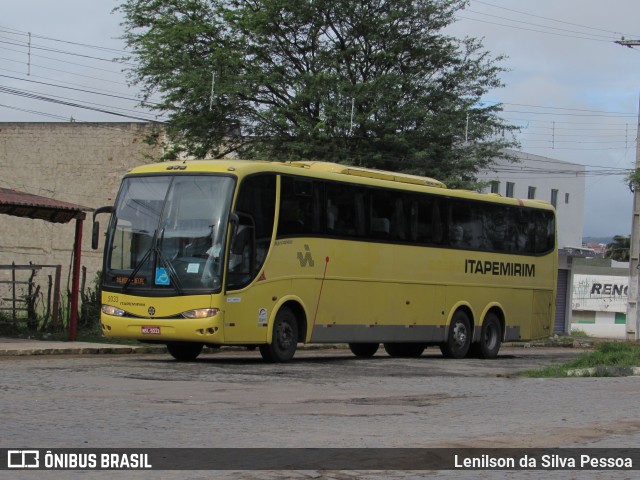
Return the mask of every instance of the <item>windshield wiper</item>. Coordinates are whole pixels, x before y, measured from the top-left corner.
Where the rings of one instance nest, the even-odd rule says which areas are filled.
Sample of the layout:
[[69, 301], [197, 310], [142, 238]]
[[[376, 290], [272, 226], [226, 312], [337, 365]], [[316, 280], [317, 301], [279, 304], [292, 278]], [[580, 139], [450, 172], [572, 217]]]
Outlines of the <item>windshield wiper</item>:
[[179, 277], [171, 261], [167, 258], [159, 247], [160, 241], [164, 236], [164, 228], [161, 229], [162, 233], [159, 239], [158, 229], [155, 230], [152, 239], [152, 246], [147, 250], [139, 263], [129, 276], [123, 287], [123, 292], [127, 291], [129, 286], [144, 264], [150, 257], [154, 252], [160, 261], [167, 269], [174, 288], [180, 295], [183, 295], [183, 287]]
[[[141, 269], [144, 264], [148, 259], [153, 251], [154, 251], [154, 247], [150, 247], [146, 252], [136, 267], [129, 276], [126, 281], [122, 288], [125, 293], [132, 281]], [[154, 233], [154, 239], [156, 238], [157, 230]]]
[[180, 279], [171, 261], [166, 257], [162, 251], [159, 246], [163, 239], [164, 235], [165, 228], [163, 226], [161, 235], [159, 241], [156, 241], [155, 247], [153, 249], [157, 255], [158, 259], [164, 264], [168, 271], [170, 279], [173, 281], [173, 285], [177, 292], [181, 295], [183, 294], [183, 287]]

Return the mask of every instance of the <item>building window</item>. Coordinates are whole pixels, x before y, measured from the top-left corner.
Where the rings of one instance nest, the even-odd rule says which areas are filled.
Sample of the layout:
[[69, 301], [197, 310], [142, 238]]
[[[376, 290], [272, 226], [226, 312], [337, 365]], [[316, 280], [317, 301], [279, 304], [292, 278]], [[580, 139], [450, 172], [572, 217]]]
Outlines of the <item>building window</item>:
[[491, 181], [490, 184], [490, 193], [497, 194], [499, 194], [500, 182], [498, 181]]
[[551, 192], [551, 204], [555, 207], [557, 208], [558, 194], [559, 193], [557, 189], [552, 189]]
[[528, 199], [535, 199], [536, 187], [530, 186], [528, 188]]
[[569, 200], [570, 196], [569, 193], [565, 193], [565, 204], [569, 204]]
[[514, 197], [515, 183], [511, 182], [507, 182], [506, 185], [506, 196], [512, 198]]

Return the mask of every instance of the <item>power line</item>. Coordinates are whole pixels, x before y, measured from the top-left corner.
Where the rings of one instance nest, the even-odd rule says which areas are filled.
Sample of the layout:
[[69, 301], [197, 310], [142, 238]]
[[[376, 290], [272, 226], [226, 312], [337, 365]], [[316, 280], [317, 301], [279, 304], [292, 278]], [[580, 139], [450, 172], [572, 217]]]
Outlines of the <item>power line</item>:
[[[38, 78], [43, 80], [47, 80], [56, 82], [60, 84], [69, 85], [76, 87], [91, 88], [86, 85], [63, 81], [43, 76], [31, 74], [28, 79], [23, 78], [19, 78], [19, 80], [24, 81], [29, 81], [29, 79]], [[97, 92], [109, 93], [118, 95], [121, 93], [116, 91], [112, 90], [97, 88], [93, 87], [93, 90]], [[11, 73], [18, 75], [25, 75], [21, 72], [8, 69], [0, 68], [0, 71]], [[148, 101], [144, 103], [154, 104], [158, 102], [150, 102]], [[123, 83], [122, 85], [127, 86]]]
[[506, 110], [506, 109], [502, 112], [509, 113], [521, 113], [539, 115], [555, 115], [564, 116], [587, 117], [607, 117], [614, 118], [633, 117], [638, 115], [634, 114], [596, 113], [564, 113], [542, 112], [527, 111], [513, 110]]
[[[542, 123], [549, 124], [553, 122], [557, 125], [559, 124], [570, 125], [602, 125], [602, 122], [589, 122], [569, 121], [565, 121], [559, 120], [555, 121], [549, 120], [533, 119], [513, 118], [509, 120], [515, 122], [538, 123]], [[627, 123], [611, 124], [611, 123], [607, 126], [617, 125], [623, 127], [630, 125]]]
[[564, 32], [573, 33], [583, 35], [590, 35], [596, 37], [600, 37], [610, 42], [610, 36], [601, 35], [597, 34], [591, 34], [579, 31], [565, 29], [557, 27], [553, 27], [545, 25], [517, 20], [511, 18], [494, 15], [467, 9], [465, 11], [473, 14], [491, 17], [512, 22], [535, 26], [554, 30], [558, 30]]
[[[126, 83], [93, 76], [75, 73], [72, 73], [67, 70], [62, 70], [37, 64], [32, 63], [31, 66], [36, 67], [43, 69], [80, 77], [86, 78], [99, 81], [121, 85], [127, 85]], [[27, 62], [5, 58], [7, 57], [0, 57], [0, 60], [4, 60], [25, 65]]]
[[462, 16], [463, 15], [456, 14], [456, 18], [484, 23], [499, 26], [510, 28], [538, 33], [543, 33], [549, 35], [559, 36], [563, 37], [580, 39], [605, 43], [609, 43], [611, 40], [604, 40], [582, 36], [571, 35], [528, 28], [522, 27], [484, 20]]
[[[40, 45], [32, 43], [20, 42], [17, 43], [13, 41], [1, 40], [0, 39], [0, 43], [2, 43], [22, 47], [32, 49], [40, 50], [67, 55], [80, 57], [95, 60], [112, 63], [118, 63], [131, 66], [136, 66], [132, 63], [128, 63], [121, 61], [113, 59], [107, 59], [99, 57], [72, 52], [40, 46]], [[0, 38], [7, 38], [1, 36]]]
[[[5, 93], [35, 100], [38, 100], [63, 105], [78, 108], [94, 111], [102, 113], [134, 119], [149, 122], [164, 124], [165, 122], [153, 119], [137, 116], [116, 112], [102, 108], [95, 107], [78, 103], [75, 101], [71, 101], [54, 98], [54, 96], [46, 96], [26, 91], [0, 86], [0, 93]], [[111, 107], [120, 110], [126, 111], [128, 109], [122, 109], [115, 107]]]
[[[93, 66], [85, 64], [58, 59], [51, 57], [42, 55], [34, 54], [30, 54], [31, 57], [43, 58], [51, 61], [73, 65], [109, 73], [121, 75], [123, 71], [116, 71], [108, 69]], [[23, 55], [28, 52], [13, 49], [4, 47], [3, 50], [10, 52], [18, 53]], [[0, 43], [9, 43], [2, 41], [0, 40]], [[33, 65], [32, 63], [29, 64]]]
[[[0, 77], [33, 83], [65, 89], [81, 92], [121, 99], [133, 101], [139, 101], [138, 99], [131, 97], [127, 97], [120, 95], [113, 94], [103, 93], [96, 91], [64, 86], [60, 85], [28, 79], [23, 79], [16, 77], [5, 75], [0, 74]], [[157, 106], [158, 104], [151, 102], [145, 102], [146, 106], [147, 105]]]
[[[597, 31], [606, 32], [615, 35], [619, 35], [622, 33], [613, 31], [571, 22], [538, 15], [530, 13], [493, 4], [485, 1], [479, 0], [474, 0], [475, 3], [483, 4], [495, 8], [509, 11], [523, 15], [538, 18], [555, 22], [588, 29]], [[622, 34], [628, 36], [636, 36], [638, 35]]]
[[592, 113], [601, 113], [619, 115], [631, 116], [635, 116], [638, 114], [635, 112], [617, 112], [600, 110], [584, 109], [563, 107], [559, 107], [544, 105], [537, 105], [516, 103], [506, 102], [497, 102], [499, 101], [491, 102], [487, 101], [486, 103], [494, 104], [517, 106], [547, 109], [567, 111], [587, 112]]
[[35, 38], [73, 45], [88, 48], [95, 49], [107, 52], [111, 52], [121, 54], [127, 54], [129, 53], [123, 50], [100, 46], [58, 39], [54, 38], [30, 33], [8, 27], [0, 26], [0, 31], [11, 34], [16, 35], [28, 36], [30, 35]]
[[64, 117], [60, 115], [57, 115], [39, 111], [21, 108], [4, 104], [0, 104], [0, 107], [33, 114], [61, 120], [69, 121], [69, 117]]

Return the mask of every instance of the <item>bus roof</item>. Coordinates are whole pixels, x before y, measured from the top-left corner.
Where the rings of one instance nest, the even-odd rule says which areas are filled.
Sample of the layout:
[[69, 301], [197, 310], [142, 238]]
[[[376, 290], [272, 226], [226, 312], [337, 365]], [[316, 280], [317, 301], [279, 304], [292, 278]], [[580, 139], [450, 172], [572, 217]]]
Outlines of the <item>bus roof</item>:
[[269, 170], [282, 172], [279, 167], [294, 167], [319, 172], [334, 173], [418, 185], [442, 188], [446, 188], [445, 184], [432, 178], [415, 175], [366, 168], [329, 162], [312, 161], [277, 162], [238, 160], [192, 160], [188, 161], [169, 162], [150, 164], [130, 170], [129, 174], [158, 173], [166, 171], [195, 171], [210, 172], [239, 171], [245, 169], [264, 170], [267, 165]]
[[191, 160], [153, 163], [131, 169], [126, 175], [139, 175], [163, 173], [233, 173], [243, 175], [268, 171], [276, 173], [291, 174], [307, 172], [307, 175], [326, 179], [330, 179], [335, 175], [342, 175], [361, 178], [370, 184], [366, 179], [373, 180], [374, 184], [381, 180], [388, 188], [393, 186], [386, 182], [408, 185], [411, 190], [419, 190], [423, 187], [429, 187], [433, 193], [437, 192], [450, 196], [463, 197], [472, 199], [490, 201], [496, 203], [513, 204], [532, 207], [554, 209], [548, 202], [537, 200], [524, 200], [511, 198], [492, 193], [486, 194], [465, 190], [449, 190], [445, 184], [432, 178], [403, 173], [386, 171], [320, 161], [306, 161], [274, 162], [270, 161], [222, 159], [223, 160]]
[[316, 171], [338, 173], [342, 174], [404, 183], [442, 188], [446, 188], [445, 184], [432, 178], [396, 172], [392, 172], [327, 162], [311, 161], [299, 161], [297, 162], [290, 162], [291, 165]]

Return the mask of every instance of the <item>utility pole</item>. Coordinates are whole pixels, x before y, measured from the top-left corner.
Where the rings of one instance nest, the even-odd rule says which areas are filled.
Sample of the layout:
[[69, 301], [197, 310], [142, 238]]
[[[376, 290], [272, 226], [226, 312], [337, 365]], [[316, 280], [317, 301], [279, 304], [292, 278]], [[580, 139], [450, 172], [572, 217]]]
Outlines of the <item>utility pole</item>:
[[[633, 194], [632, 228], [630, 242], [628, 300], [626, 324], [627, 340], [638, 340], [640, 331], [640, 320], [639, 316], [640, 310], [638, 307], [640, 255], [640, 189], [634, 185]], [[636, 155], [635, 168], [636, 172], [640, 170], [640, 148], [638, 144], [640, 140], [640, 100], [639, 103], [639, 109], [636, 142]], [[616, 41], [617, 44], [631, 48], [635, 46], [640, 46], [640, 40], [625, 40], [623, 36], [620, 41]]]

